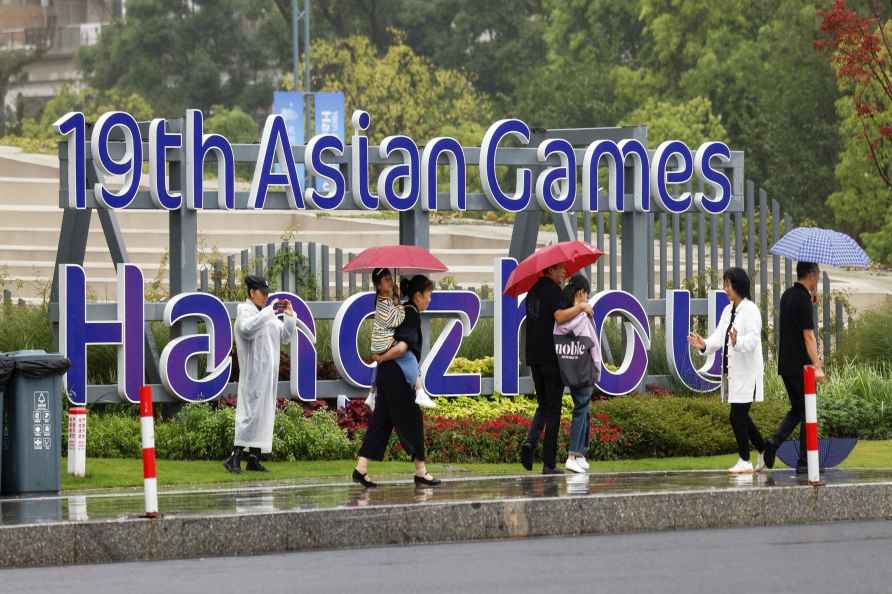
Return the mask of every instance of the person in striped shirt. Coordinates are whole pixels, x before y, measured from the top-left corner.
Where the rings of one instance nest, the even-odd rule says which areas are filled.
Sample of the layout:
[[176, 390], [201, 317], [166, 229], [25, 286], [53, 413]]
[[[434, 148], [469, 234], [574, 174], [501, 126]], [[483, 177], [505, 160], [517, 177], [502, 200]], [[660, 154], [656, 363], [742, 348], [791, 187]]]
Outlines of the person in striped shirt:
[[[394, 295], [394, 281], [391, 271], [386, 268], [373, 269], [372, 278], [376, 292], [376, 306], [371, 335], [371, 350], [373, 358], [383, 355], [392, 349], [400, 355], [396, 361], [404, 373], [407, 383], [415, 386], [416, 395], [415, 404], [425, 408], [433, 408], [437, 405], [424, 390], [421, 384], [419, 364], [414, 354], [408, 351], [408, 345], [404, 342], [395, 340], [395, 330], [405, 321], [405, 308], [399, 302], [398, 295]], [[373, 371], [372, 386], [365, 402], [370, 409], [374, 411], [376, 392], [376, 367]]]

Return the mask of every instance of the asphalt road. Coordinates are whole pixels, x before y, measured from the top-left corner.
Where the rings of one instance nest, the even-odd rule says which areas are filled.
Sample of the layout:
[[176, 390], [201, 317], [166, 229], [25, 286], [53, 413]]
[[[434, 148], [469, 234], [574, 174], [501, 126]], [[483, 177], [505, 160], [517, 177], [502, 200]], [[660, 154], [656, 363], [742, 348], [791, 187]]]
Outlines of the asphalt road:
[[892, 593], [892, 521], [726, 530], [690, 531], [613, 536], [535, 539], [305, 553], [251, 557], [0, 571], [0, 592], [55, 594], [139, 593], [168, 594], [208, 592], [213, 594], [332, 593], [342, 594], [457, 593], [513, 594], [536, 593], [730, 593]]

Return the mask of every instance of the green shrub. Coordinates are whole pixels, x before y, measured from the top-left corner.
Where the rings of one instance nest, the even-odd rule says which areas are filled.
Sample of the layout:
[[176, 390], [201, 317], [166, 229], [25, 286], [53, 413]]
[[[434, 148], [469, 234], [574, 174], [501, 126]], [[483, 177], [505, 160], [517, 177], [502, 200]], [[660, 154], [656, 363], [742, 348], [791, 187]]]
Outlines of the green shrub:
[[[733, 435], [728, 420], [729, 406], [720, 402], [717, 397], [687, 398], [635, 395], [594, 402], [593, 411], [606, 413], [611, 420], [623, 430], [623, 458], [678, 456], [702, 456], [729, 453], [736, 449]], [[754, 405], [752, 415], [757, 425], [766, 436], [774, 429], [787, 408], [781, 403], [766, 402]]]
[[884, 364], [889, 362], [892, 351], [892, 301], [888, 300], [883, 306], [877, 309], [865, 312], [851, 322], [843, 337], [843, 345], [839, 357], [860, 363]]
[[[140, 422], [138, 417], [128, 413], [110, 413], [98, 415], [89, 415], [87, 429], [87, 457], [116, 458], [134, 458], [141, 457], [140, 428]], [[62, 427], [67, 427], [67, 421]]]
[[159, 457], [165, 459], [224, 459], [232, 451], [234, 436], [234, 408], [224, 407], [214, 410], [207, 405], [196, 404], [183, 407], [169, 422], [156, 422], [156, 450]]
[[892, 367], [884, 365], [856, 365], [852, 363], [834, 365], [828, 372], [828, 381], [818, 387], [818, 404], [819, 426], [821, 433], [827, 435], [860, 437], [870, 439], [887, 439], [892, 437]]
[[338, 426], [336, 415], [332, 412], [323, 410], [317, 411], [307, 418], [303, 409], [299, 404], [289, 403], [284, 411], [276, 415], [272, 458], [279, 460], [334, 460], [354, 457], [355, 448], [345, 432]]
[[[213, 408], [204, 404], [186, 405], [172, 420], [155, 422], [156, 454], [161, 459], [186, 460], [223, 460], [233, 449], [235, 409], [230, 407]], [[290, 402], [275, 418], [272, 460], [325, 460], [351, 458], [354, 453], [354, 445], [337, 423], [334, 413], [327, 411], [318, 411], [310, 417], [305, 417], [303, 407]], [[131, 458], [141, 456], [140, 425], [135, 406], [131, 412], [94, 412], [89, 415], [87, 453], [91, 457]], [[67, 424], [67, 419], [63, 419], [63, 435]]]
[[52, 326], [49, 321], [47, 307], [43, 305], [4, 305], [0, 309], [0, 351], [4, 352], [28, 349], [43, 349], [47, 351], [52, 351], [53, 339]]

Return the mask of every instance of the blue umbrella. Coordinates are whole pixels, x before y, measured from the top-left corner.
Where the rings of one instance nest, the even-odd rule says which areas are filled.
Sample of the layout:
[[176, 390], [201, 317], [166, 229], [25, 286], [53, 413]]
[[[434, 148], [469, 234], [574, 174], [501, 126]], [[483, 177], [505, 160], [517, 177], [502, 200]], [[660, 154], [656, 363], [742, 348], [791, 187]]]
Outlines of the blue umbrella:
[[[819, 462], [820, 468], [824, 469], [836, 467], [844, 461], [854, 448], [858, 440], [853, 438], [828, 437], [819, 439]], [[777, 451], [777, 455], [787, 466], [795, 468], [799, 459], [799, 440], [788, 440], [783, 443]]]
[[839, 267], [867, 267], [870, 262], [869, 257], [853, 238], [843, 233], [826, 229], [807, 227], [798, 227], [787, 233], [771, 247], [770, 252], [775, 255], [781, 256], [798, 261], [811, 262]]

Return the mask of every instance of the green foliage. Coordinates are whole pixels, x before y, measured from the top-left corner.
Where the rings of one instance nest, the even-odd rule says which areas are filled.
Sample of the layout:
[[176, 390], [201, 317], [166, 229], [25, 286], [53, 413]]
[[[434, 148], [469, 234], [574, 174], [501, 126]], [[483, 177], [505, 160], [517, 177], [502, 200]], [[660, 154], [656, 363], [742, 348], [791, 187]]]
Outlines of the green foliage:
[[52, 327], [48, 320], [48, 311], [46, 305], [24, 305], [4, 304], [0, 309], [0, 352], [4, 352], [28, 349], [43, 349], [51, 352], [53, 341]]
[[[852, 97], [846, 96], [838, 100], [837, 104], [840, 120], [840, 138], [844, 146], [835, 172], [840, 189], [828, 197], [828, 204], [832, 210], [837, 224], [844, 231], [862, 240], [870, 256], [880, 263], [892, 265], [892, 201], [887, 187], [877, 172], [877, 163], [872, 159], [863, 137], [863, 127], [854, 109]], [[883, 120], [886, 125], [892, 124], [892, 115], [887, 111], [875, 117]], [[888, 162], [892, 156], [884, 155], [880, 157]], [[877, 152], [883, 152], [883, 147], [877, 147]]]
[[851, 321], [843, 337], [843, 346], [840, 354], [842, 358], [861, 364], [889, 364], [892, 351], [892, 301], [888, 301], [882, 307], [865, 312]]
[[165, 459], [216, 459], [223, 460], [233, 449], [235, 409], [224, 407], [214, 410], [206, 405], [187, 405], [180, 410], [171, 421], [156, 423], [156, 452], [159, 457]]
[[271, 3], [246, 0], [226, 0], [191, 2], [184, 0], [138, 0], [127, 4], [127, 19], [104, 26], [98, 44], [82, 48], [79, 58], [82, 70], [91, 86], [101, 89], [115, 89], [144, 96], [162, 116], [179, 117], [186, 108], [210, 109], [213, 105], [239, 106], [249, 112], [269, 105], [274, 76], [269, 67], [274, 59], [275, 44], [270, 44], [268, 21], [282, 18]]
[[69, 112], [74, 111], [82, 111], [88, 123], [93, 123], [104, 113], [117, 110], [128, 112], [139, 120], [147, 120], [154, 116], [152, 108], [140, 94], [125, 92], [119, 89], [99, 90], [92, 88], [77, 89], [66, 84], [47, 104], [38, 119], [25, 119], [22, 124], [22, 135], [18, 137], [5, 137], [0, 140], [0, 144], [10, 144], [18, 146], [29, 152], [55, 152], [57, 145], [61, 138], [52, 126], [54, 122]]
[[[796, 217], [807, 213], [822, 222], [828, 217], [823, 201], [837, 186], [827, 164], [835, 162], [838, 148], [834, 102], [838, 94], [832, 70], [811, 46], [818, 33], [815, 1], [774, 2], [734, 0], [729, 2], [646, 0], [615, 2], [608, 0], [571, 0], [548, 2], [545, 38], [548, 48], [546, 64], [536, 68], [529, 80], [530, 92], [517, 92], [518, 105], [535, 124], [554, 128], [613, 124], [619, 120], [655, 125], [631, 115], [649, 103], [676, 107], [699, 97], [710, 100], [712, 113], [719, 115], [731, 147], [746, 151], [748, 176], [756, 179]], [[649, 109], [647, 117], [661, 119], [657, 109]], [[662, 135], [653, 130], [648, 136], [651, 142]], [[669, 128], [678, 126], [667, 117]]]
[[892, 434], [892, 367], [888, 367], [888, 357], [879, 365], [856, 365], [851, 363], [833, 366], [830, 370], [827, 382], [818, 387], [818, 398], [819, 426], [821, 433], [827, 435], [860, 437], [868, 439], [888, 439]]
[[408, 134], [420, 142], [439, 135], [448, 127], [477, 125], [475, 137], [480, 138], [491, 113], [490, 101], [475, 88], [470, 80], [459, 71], [436, 68], [426, 59], [416, 54], [399, 35], [382, 56], [377, 55], [367, 38], [354, 36], [334, 41], [316, 41], [311, 49], [315, 89], [344, 91], [347, 114], [356, 109], [364, 109], [372, 114], [372, 129], [375, 136], [380, 137], [394, 133]]
[[277, 414], [274, 432], [273, 458], [291, 461], [298, 460], [333, 460], [353, 457], [356, 447], [348, 438], [346, 433], [338, 426], [335, 414], [328, 411], [318, 411], [309, 417], [305, 417], [301, 406], [290, 402], [284, 412]]
[[[89, 416], [87, 434], [87, 456], [91, 458], [95, 457], [116, 458], [132, 458], [141, 456], [140, 429], [140, 422], [138, 417], [131, 413], [111, 413]], [[156, 430], [156, 437], [160, 437], [159, 426]], [[67, 421], [63, 420], [63, 427], [67, 427]], [[68, 434], [64, 430], [63, 435]]]
[[[728, 420], [729, 406], [720, 402], [717, 394], [680, 393], [671, 396], [631, 395], [592, 402], [592, 440], [588, 457], [597, 460], [630, 459], [646, 457], [702, 456], [732, 453], [736, 447]], [[437, 408], [425, 415], [426, 441], [429, 461], [457, 463], [484, 462], [514, 462], [537, 405], [531, 396], [508, 397], [495, 395], [479, 397], [439, 398]], [[819, 388], [819, 425], [823, 435], [892, 439], [892, 367], [847, 364], [832, 366], [828, 382]], [[351, 439], [339, 423], [335, 413], [325, 410], [310, 411], [291, 401], [276, 414], [272, 460], [331, 460], [352, 458], [364, 435], [361, 424]], [[231, 450], [234, 432], [234, 408], [189, 404], [170, 420], [156, 420], [156, 443], [159, 458], [180, 460], [195, 459], [222, 460]], [[139, 421], [134, 407], [91, 413], [88, 431], [88, 456], [93, 457], [139, 457]], [[789, 407], [785, 389], [771, 365], [765, 375], [766, 402], [754, 404], [751, 413], [757, 425], [765, 435], [774, 429]], [[558, 454], [565, 457], [573, 402], [569, 394], [562, 399], [562, 425]], [[457, 360], [451, 371], [491, 373], [492, 360]], [[389, 459], [406, 459], [394, 436], [389, 447]]]
[[215, 133], [224, 135], [227, 139], [234, 143], [256, 143], [259, 137], [257, 124], [251, 116], [237, 106], [229, 109], [221, 105], [215, 105], [211, 108], [209, 117], [205, 120], [205, 129], [207, 133]]
[[728, 141], [728, 134], [721, 122], [721, 117], [714, 114], [710, 100], [703, 97], [695, 97], [690, 100], [678, 103], [650, 98], [640, 107], [626, 117], [624, 125], [642, 124], [648, 127], [648, 144], [653, 147], [666, 140], [681, 140], [694, 147], [710, 140]]
[[[156, 451], [159, 459], [184, 460], [223, 460], [233, 449], [235, 409], [230, 407], [211, 408], [207, 405], [186, 405], [172, 420], [155, 422]], [[300, 404], [290, 403], [275, 416], [272, 460], [331, 460], [353, 457], [355, 446], [338, 426], [334, 413], [320, 410], [307, 418]], [[89, 418], [87, 436], [87, 453], [89, 457], [128, 458], [141, 457], [140, 430], [139, 420], [134, 406], [130, 411], [92, 413]]]

